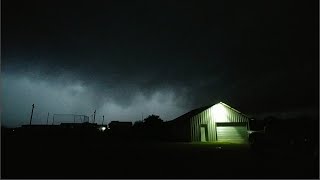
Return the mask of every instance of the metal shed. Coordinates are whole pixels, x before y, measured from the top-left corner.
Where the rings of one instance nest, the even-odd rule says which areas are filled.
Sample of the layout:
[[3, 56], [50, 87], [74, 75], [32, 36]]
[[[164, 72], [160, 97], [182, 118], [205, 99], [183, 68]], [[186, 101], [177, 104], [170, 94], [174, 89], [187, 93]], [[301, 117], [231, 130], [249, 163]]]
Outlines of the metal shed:
[[231, 107], [224, 103], [221, 102], [216, 104], [196, 109], [189, 112], [169, 122], [170, 126], [170, 130], [172, 137], [178, 141], [201, 142], [213, 142], [217, 141], [226, 142], [241, 142], [245, 143], [248, 139], [248, 127], [249, 117], [243, 114], [237, 110]]

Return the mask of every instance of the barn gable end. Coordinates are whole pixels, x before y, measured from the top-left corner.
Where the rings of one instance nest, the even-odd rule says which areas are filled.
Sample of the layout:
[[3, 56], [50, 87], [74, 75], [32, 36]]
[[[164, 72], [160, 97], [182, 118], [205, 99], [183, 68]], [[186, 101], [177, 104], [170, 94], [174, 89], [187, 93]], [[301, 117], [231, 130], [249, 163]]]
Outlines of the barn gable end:
[[170, 122], [172, 130], [171, 133], [182, 141], [201, 142], [213, 142], [217, 141], [240, 142], [246, 142], [248, 138], [248, 133], [247, 135], [249, 117], [248, 117], [237, 110], [221, 102], [214, 105], [207, 106], [193, 110], [177, 118]]

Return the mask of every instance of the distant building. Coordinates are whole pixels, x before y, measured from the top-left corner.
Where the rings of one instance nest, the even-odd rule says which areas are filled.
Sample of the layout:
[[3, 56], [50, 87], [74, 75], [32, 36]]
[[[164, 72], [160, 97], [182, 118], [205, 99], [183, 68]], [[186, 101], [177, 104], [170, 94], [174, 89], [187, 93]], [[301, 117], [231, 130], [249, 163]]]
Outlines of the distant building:
[[223, 142], [235, 142], [246, 143], [248, 140], [248, 127], [249, 117], [248, 117], [237, 110], [221, 102], [214, 105], [207, 106], [193, 110], [171, 121], [166, 121], [166, 133], [169, 133], [169, 137], [176, 141], [195, 142], [214, 142], [218, 141]]
[[59, 130], [71, 130], [71, 129], [75, 130], [80, 129], [78, 130], [89, 129], [95, 129], [97, 130], [101, 127], [95, 123], [83, 122], [85, 123], [62, 123], [59, 125], [35, 125], [37, 124], [31, 125], [22, 125], [21, 128], [22, 129], [37, 131], [41, 131], [54, 130], [52, 131]]
[[46, 125], [38, 124], [35, 124], [31, 125], [22, 125], [21, 128], [39, 129], [48, 128], [56, 128], [60, 126], [58, 125]]
[[108, 125], [108, 128], [109, 126], [110, 130], [115, 131], [123, 131], [131, 129], [132, 125], [132, 122], [125, 122], [115, 121], [111, 121]]
[[87, 122], [83, 123], [61, 123], [60, 126], [66, 128], [94, 128], [98, 127], [97, 123], [92, 123]]

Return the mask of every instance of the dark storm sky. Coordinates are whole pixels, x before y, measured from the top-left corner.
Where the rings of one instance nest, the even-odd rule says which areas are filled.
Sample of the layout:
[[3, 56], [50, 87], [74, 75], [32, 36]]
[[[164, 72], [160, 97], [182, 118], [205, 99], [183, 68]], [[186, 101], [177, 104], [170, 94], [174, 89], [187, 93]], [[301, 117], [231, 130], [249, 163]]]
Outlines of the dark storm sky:
[[91, 115], [96, 108], [98, 117], [105, 115], [107, 120], [140, 120], [142, 115], [157, 114], [165, 120], [170, 120], [194, 108], [221, 101], [247, 114], [296, 111], [300, 109], [318, 108], [318, 67], [318, 3], [314, 1], [179, 1], [172, 0], [150, 1], [55, 1], [49, 0], [33, 1], [2, 0], [2, 45], [1, 72], [2, 86], [2, 123], [10, 125], [20, 125], [28, 122], [32, 103], [36, 103], [34, 123], [45, 123], [46, 113], [71, 113]]

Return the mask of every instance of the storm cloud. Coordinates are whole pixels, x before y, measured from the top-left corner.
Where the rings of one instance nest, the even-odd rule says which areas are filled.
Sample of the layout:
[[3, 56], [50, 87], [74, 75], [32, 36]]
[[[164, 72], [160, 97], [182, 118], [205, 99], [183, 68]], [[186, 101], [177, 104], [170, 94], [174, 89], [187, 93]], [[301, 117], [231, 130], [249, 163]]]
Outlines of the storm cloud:
[[[186, 110], [188, 103], [185, 103], [186, 95], [183, 91], [177, 92], [171, 89], [155, 90], [152, 94], [146, 95], [138, 91], [132, 92], [128, 95], [119, 96], [125, 92], [116, 92], [120, 89], [108, 89], [106, 85], [104, 93], [96, 87], [91, 87], [80, 80], [75, 80], [71, 77], [67, 75], [61, 75], [51, 80], [18, 75], [6, 73], [2, 73], [2, 83], [6, 85], [2, 87], [3, 101], [3, 111], [2, 116], [5, 117], [1, 122], [5, 125], [13, 126], [27, 124], [29, 121], [31, 110], [31, 105], [35, 103], [35, 109], [33, 119], [33, 123], [38, 124], [46, 124], [47, 112], [51, 114], [49, 123], [52, 123], [52, 114], [73, 114], [86, 115], [90, 117], [90, 121], [92, 120], [90, 116], [97, 109], [97, 122], [101, 123], [103, 114], [105, 117], [106, 123], [112, 120], [129, 121], [136, 121], [151, 114], [158, 114], [165, 120], [171, 120]], [[56, 119], [55, 123], [59, 123]], [[131, 91], [134, 89], [130, 88]]]
[[318, 37], [318, 15], [316, 11], [316, 0], [299, 3], [288, 1], [242, 2], [236, 1], [129, 1], [66, 1], [62, 2], [29, 0], [31, 1], [8, 0], [3, 2], [2, 51], [2, 122], [10, 124], [22, 124], [28, 121], [32, 104], [36, 104], [35, 113], [35, 122], [40, 123], [46, 118], [46, 113], [75, 113], [91, 115], [96, 108], [99, 117], [104, 114], [107, 120], [140, 120], [142, 115], [157, 114], [165, 120], [170, 120], [192, 109], [222, 101], [247, 114], [254, 114], [272, 112], [286, 112], [301, 108], [318, 108], [318, 69], [319, 65], [317, 41]]

